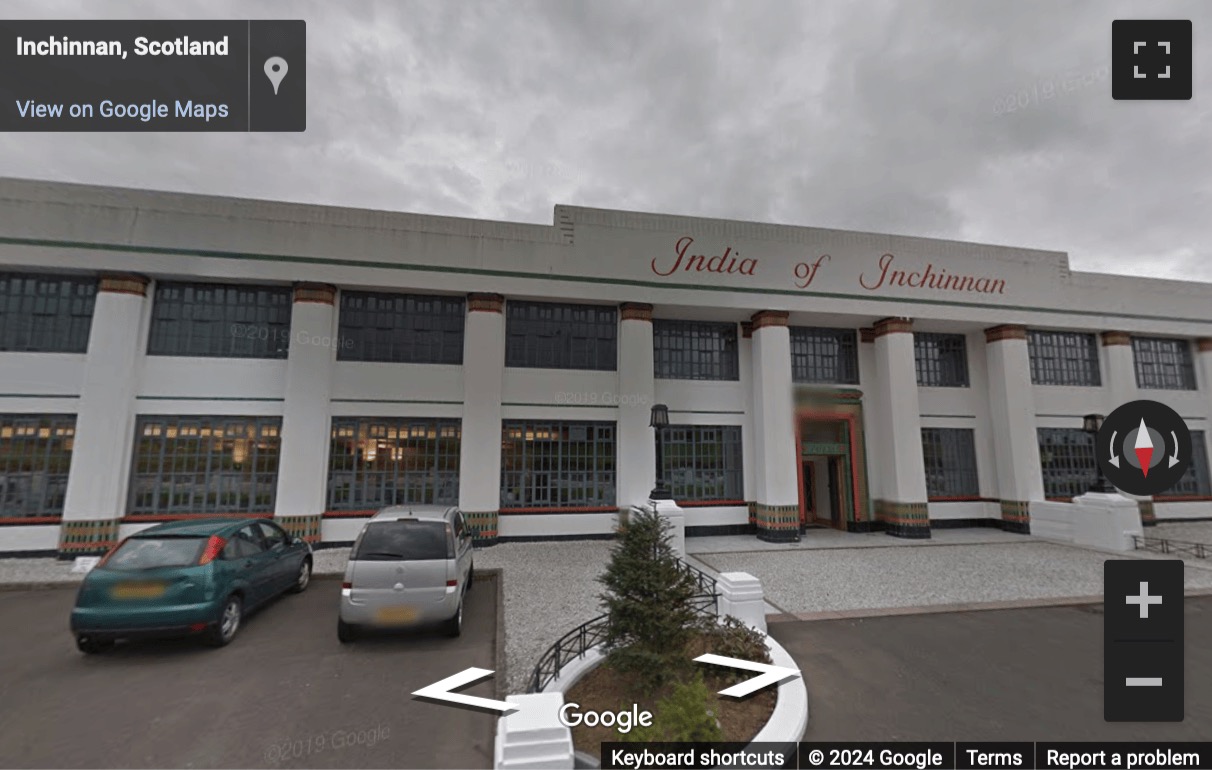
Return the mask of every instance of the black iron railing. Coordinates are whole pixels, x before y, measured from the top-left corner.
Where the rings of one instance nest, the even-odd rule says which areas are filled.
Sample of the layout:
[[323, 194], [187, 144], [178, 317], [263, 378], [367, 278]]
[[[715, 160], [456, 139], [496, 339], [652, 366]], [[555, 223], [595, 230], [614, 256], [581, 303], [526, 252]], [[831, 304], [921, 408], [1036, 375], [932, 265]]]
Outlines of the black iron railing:
[[[528, 685], [527, 693], [540, 693], [551, 681], [558, 679], [561, 669], [576, 659], [582, 657], [592, 648], [604, 643], [609, 625], [609, 614], [602, 614], [578, 626], [561, 637], [543, 653], [534, 669]], [[718, 614], [718, 600], [717, 581], [710, 575], [679, 559], [680, 570], [694, 579], [699, 592], [690, 601], [696, 612], [708, 615]]]
[[1212, 545], [1201, 543], [1166, 539], [1162, 538], [1143, 536], [1133, 536], [1135, 549], [1164, 554], [1184, 555], [1202, 559], [1207, 557]]

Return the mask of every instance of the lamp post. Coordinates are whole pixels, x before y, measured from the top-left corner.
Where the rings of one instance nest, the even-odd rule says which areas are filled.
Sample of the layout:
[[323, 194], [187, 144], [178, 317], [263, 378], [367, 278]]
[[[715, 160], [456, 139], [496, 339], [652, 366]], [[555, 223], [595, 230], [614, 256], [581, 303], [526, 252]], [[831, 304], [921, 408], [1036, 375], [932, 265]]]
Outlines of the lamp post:
[[663, 477], [663, 441], [665, 428], [669, 426], [669, 412], [666, 404], [654, 404], [651, 409], [650, 425], [655, 431], [656, 453], [656, 463], [655, 486], [650, 495], [651, 500], [671, 500], [672, 496]]
[[1097, 436], [1102, 427], [1104, 416], [1100, 414], [1088, 414], [1083, 417], [1083, 430], [1090, 435], [1095, 445], [1095, 463], [1097, 476], [1095, 482], [1087, 491], [1097, 493], [1116, 493], [1117, 491], [1104, 476], [1101, 465], [1098, 461]]

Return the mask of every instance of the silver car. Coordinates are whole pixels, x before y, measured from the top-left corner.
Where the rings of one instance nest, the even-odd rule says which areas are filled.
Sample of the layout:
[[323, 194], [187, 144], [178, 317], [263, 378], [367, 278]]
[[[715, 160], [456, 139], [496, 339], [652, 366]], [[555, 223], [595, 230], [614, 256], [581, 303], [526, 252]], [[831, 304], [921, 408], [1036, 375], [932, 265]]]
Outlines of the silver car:
[[455, 507], [393, 506], [379, 511], [364, 527], [354, 543], [342, 586], [337, 635], [342, 643], [352, 641], [360, 628], [401, 628], [441, 622], [448, 636], [458, 636], [462, 631], [464, 595], [471, 585], [473, 577], [473, 553], [471, 533], [466, 526], [462, 512]]

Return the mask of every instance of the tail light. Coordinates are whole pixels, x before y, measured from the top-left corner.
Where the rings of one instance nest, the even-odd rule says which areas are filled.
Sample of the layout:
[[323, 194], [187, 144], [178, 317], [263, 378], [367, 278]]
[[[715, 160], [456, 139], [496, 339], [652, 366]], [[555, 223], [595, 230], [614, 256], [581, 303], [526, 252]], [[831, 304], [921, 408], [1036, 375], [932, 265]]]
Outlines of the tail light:
[[208, 564], [215, 560], [226, 546], [227, 542], [224, 538], [212, 535], [209, 539], [199, 559], [198, 564], [200, 566]]
[[103, 567], [109, 559], [122, 547], [129, 538], [124, 538], [108, 551], [96, 565], [96, 567]]
[[451, 579], [447, 581], [446, 582], [447, 587], [453, 587], [457, 586], [457, 579]]
[[352, 583], [347, 581], [348, 582], [342, 582], [341, 586], [343, 590], [348, 590], [352, 588]]

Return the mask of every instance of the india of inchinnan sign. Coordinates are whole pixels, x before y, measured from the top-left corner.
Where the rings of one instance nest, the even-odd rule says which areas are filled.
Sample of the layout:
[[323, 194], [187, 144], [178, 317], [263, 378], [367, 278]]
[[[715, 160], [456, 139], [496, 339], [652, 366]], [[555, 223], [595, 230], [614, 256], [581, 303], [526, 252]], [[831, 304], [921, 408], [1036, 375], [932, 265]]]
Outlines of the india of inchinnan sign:
[[[1006, 280], [994, 276], [955, 273], [929, 262], [924, 264], [901, 261], [892, 253], [884, 253], [872, 261], [869, 267], [863, 269], [856, 280], [859, 288], [873, 292], [895, 287], [950, 292], [961, 292], [985, 294], [1005, 294]], [[739, 251], [729, 246], [714, 256], [694, 248], [694, 237], [683, 236], [674, 243], [673, 255], [666, 257], [653, 257], [650, 263], [651, 271], [658, 276], [669, 277], [680, 274], [712, 273], [721, 275], [756, 276], [762, 270], [759, 258], [743, 257]], [[807, 289], [832, 258], [829, 254], [822, 254], [812, 261], [798, 261], [792, 268], [790, 277], [798, 288]]]

